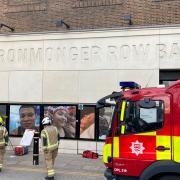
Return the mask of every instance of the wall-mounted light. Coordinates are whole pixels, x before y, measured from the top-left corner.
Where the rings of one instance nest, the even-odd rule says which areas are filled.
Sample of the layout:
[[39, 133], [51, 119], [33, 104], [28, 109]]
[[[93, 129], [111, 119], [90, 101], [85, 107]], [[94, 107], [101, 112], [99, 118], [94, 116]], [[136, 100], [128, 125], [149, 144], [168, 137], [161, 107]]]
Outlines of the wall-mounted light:
[[56, 27], [61, 27], [59, 26], [65, 25], [66, 29], [70, 29], [70, 25], [68, 25], [68, 24], [63, 21], [65, 20], [57, 20], [56, 23]]
[[131, 15], [125, 15], [124, 17], [124, 21], [127, 21], [129, 25], [133, 25], [132, 19]]
[[5, 27], [11, 30], [11, 32], [14, 32], [15, 30], [15, 28], [14, 28], [2, 23], [0, 23], [0, 29], [3, 27]]

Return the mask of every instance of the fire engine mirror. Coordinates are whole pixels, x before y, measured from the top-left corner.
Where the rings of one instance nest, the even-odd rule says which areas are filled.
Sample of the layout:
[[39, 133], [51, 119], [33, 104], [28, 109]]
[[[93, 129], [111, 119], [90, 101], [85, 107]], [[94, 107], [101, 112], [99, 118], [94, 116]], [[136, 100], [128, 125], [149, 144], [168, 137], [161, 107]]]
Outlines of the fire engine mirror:
[[151, 100], [150, 98], [144, 98], [144, 100], [143, 101], [139, 101], [138, 104], [140, 107], [145, 108], [152, 108], [156, 107], [156, 102]]
[[96, 104], [96, 108], [98, 108], [99, 110], [99, 108], [111, 106], [116, 104], [116, 102], [115, 102], [117, 98], [121, 96], [122, 95], [121, 92], [113, 92], [113, 93], [107, 96], [106, 96], [98, 101]]

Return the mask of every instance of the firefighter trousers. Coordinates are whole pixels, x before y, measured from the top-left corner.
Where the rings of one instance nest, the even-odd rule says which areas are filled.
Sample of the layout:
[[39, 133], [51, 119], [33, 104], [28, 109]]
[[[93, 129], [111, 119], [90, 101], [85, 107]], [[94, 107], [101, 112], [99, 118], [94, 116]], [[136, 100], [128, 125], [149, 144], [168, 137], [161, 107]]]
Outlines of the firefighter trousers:
[[55, 174], [54, 166], [56, 155], [57, 157], [58, 149], [56, 149], [51, 151], [48, 150], [44, 151], [44, 155], [47, 169], [48, 175], [48, 177], [53, 177]]
[[0, 169], [2, 169], [3, 165], [3, 161], [5, 153], [5, 146], [1, 146], [0, 149]]

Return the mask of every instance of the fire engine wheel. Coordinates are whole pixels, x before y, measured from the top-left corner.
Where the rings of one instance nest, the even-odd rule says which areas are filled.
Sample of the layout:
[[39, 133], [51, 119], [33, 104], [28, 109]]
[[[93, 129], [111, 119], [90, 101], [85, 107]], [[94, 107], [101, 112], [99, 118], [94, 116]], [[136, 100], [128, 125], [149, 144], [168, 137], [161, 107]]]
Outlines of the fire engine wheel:
[[162, 177], [157, 180], [180, 180], [180, 176], [172, 175], [168, 175], [163, 177]]

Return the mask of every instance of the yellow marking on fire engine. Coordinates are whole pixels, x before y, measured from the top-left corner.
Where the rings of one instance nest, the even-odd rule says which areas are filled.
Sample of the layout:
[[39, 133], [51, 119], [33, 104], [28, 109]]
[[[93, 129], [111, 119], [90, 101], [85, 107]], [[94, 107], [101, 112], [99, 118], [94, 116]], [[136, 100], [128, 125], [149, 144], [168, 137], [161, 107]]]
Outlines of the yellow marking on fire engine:
[[[161, 146], [165, 146], [163, 147], [167, 148], [167, 150], [161, 151], [156, 150], [156, 159], [159, 160], [171, 160], [171, 137], [169, 136], [163, 136], [157, 135], [156, 138], [156, 147]], [[169, 147], [169, 151], [168, 149]]]
[[117, 158], [118, 156], [119, 158], [119, 137], [114, 137], [113, 140], [113, 157]]
[[174, 162], [175, 161], [179, 163], [180, 163], [180, 137], [179, 136], [175, 136], [173, 137], [173, 141], [174, 145], [173, 143], [174, 147], [173, 145], [174, 158]]
[[103, 159], [104, 163], [108, 163], [108, 157], [112, 157], [112, 145], [110, 144], [105, 144], [103, 148]]
[[141, 133], [135, 134], [138, 135], [151, 136], [156, 136], [156, 131], [152, 132]]
[[121, 134], [124, 134], [125, 132], [125, 125], [122, 125], [121, 128]]
[[123, 121], [124, 119], [125, 109], [126, 105], [126, 101], [123, 101], [122, 104], [121, 110], [120, 121]]

